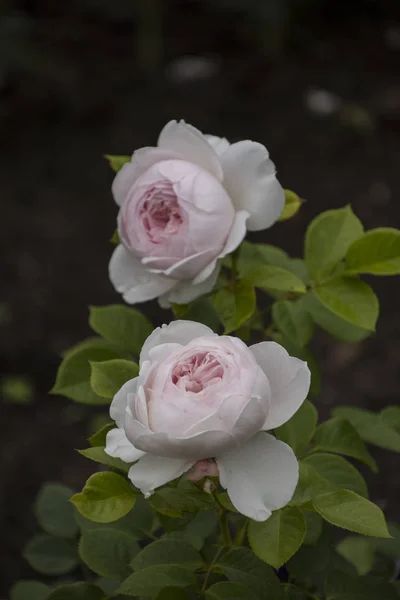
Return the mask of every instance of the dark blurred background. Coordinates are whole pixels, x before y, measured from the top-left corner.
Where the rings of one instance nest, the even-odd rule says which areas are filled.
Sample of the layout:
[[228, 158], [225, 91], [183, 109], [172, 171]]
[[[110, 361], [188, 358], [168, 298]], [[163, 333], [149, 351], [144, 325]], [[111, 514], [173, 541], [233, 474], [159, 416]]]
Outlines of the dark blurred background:
[[[0, 181], [2, 248], [0, 315], [1, 407], [0, 430], [0, 595], [6, 594], [12, 580], [33, 574], [20, 556], [21, 548], [36, 529], [31, 504], [43, 480], [61, 480], [78, 489], [93, 467], [72, 449], [84, 447], [87, 434], [104, 413], [49, 395], [61, 352], [88, 335], [87, 305], [120, 301], [108, 282], [107, 263], [113, 248], [108, 241], [115, 227], [116, 208], [109, 191], [113, 175], [102, 154], [129, 154], [137, 147], [154, 144], [161, 127], [171, 118], [183, 118], [205, 132], [225, 136], [232, 141], [249, 138], [266, 144], [277, 166], [281, 183], [307, 200], [297, 217], [252, 238], [279, 245], [295, 256], [301, 256], [305, 230], [312, 217], [323, 210], [350, 203], [367, 228], [400, 225], [400, 5], [399, 0], [161, 0], [1, 0], [0, 5]], [[376, 336], [359, 344], [343, 344], [319, 332], [313, 346], [322, 368], [323, 388], [316, 406], [324, 419], [333, 405], [349, 403], [376, 410], [399, 401], [400, 343], [399, 278], [374, 279], [382, 310]], [[400, 488], [398, 458], [388, 452], [372, 450], [382, 466], [380, 475], [367, 475], [373, 498], [396, 519]], [[165, 317], [154, 302], [145, 308], [157, 324]]]

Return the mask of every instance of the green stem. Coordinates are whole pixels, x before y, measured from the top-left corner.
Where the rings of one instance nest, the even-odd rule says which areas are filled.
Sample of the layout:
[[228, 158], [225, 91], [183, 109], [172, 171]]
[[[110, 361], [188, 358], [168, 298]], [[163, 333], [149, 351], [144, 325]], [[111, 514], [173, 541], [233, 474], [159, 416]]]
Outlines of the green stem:
[[238, 529], [238, 530], [234, 539], [234, 545], [237, 546], [242, 546], [245, 538], [248, 521], [248, 519], [246, 519], [242, 527]]
[[217, 561], [223, 550], [223, 547], [219, 547], [210, 564], [207, 570], [203, 584], [201, 589], [201, 593], [205, 591], [208, 583], [209, 577], [213, 568]]
[[223, 510], [220, 516], [220, 525], [223, 542], [224, 546], [228, 546], [228, 547], [232, 545], [232, 541], [229, 529], [228, 515], [227, 511]]
[[235, 293], [236, 288], [236, 284], [238, 276], [238, 270], [237, 266], [239, 255], [239, 253], [240, 247], [233, 252], [231, 256], [232, 262], [231, 272], [232, 290]]

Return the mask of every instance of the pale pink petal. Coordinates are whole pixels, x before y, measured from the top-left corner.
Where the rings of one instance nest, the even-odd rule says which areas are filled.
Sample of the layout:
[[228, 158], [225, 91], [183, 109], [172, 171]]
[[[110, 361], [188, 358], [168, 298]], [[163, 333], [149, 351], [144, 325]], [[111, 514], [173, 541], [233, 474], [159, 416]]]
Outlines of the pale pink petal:
[[115, 289], [122, 294], [125, 301], [129, 304], [134, 304], [147, 301], [156, 298], [170, 290], [176, 285], [176, 280], [160, 275], [151, 272], [142, 265], [140, 261], [133, 257], [121, 243], [114, 251], [109, 264], [109, 273], [110, 279]]
[[246, 210], [250, 215], [247, 224], [247, 229], [251, 231], [258, 231], [269, 227], [277, 221], [283, 209], [285, 201], [284, 190], [276, 178], [275, 167], [269, 156], [267, 149], [261, 144], [249, 141], [242, 141], [231, 145], [224, 151], [220, 158], [224, 173], [224, 184], [237, 210]]
[[124, 430], [120, 428], [115, 428], [107, 433], [106, 441], [106, 445], [104, 449], [105, 453], [112, 457], [119, 458], [125, 462], [130, 463], [134, 462], [143, 456], [144, 456], [144, 452], [136, 449], [126, 437]]
[[218, 263], [212, 272], [205, 280], [200, 283], [195, 284], [191, 281], [181, 281], [170, 291], [162, 295], [159, 299], [159, 303], [162, 308], [167, 308], [172, 304], [186, 304], [194, 300], [199, 297], [211, 292], [215, 285], [220, 271], [220, 266]]
[[263, 429], [267, 430], [279, 427], [293, 416], [306, 398], [310, 387], [310, 372], [307, 363], [289, 355], [283, 347], [274, 342], [262, 342], [249, 347], [251, 351], [267, 377], [271, 388], [271, 406]]
[[149, 351], [153, 348], [161, 344], [172, 343], [180, 344], [184, 346], [194, 339], [203, 336], [216, 335], [210, 328], [202, 324], [193, 321], [177, 320], [166, 325], [156, 328], [147, 339], [144, 344], [140, 356], [140, 366], [144, 361], [149, 360]]
[[298, 481], [298, 463], [292, 450], [289, 446], [266, 433], [260, 432], [239, 448], [223, 455], [217, 456], [216, 460], [220, 474], [220, 483], [227, 491], [231, 501], [238, 511], [256, 521], [264, 521], [270, 516], [272, 511], [280, 509], [291, 500]]
[[145, 147], [135, 151], [130, 162], [124, 164], [115, 177], [112, 184], [112, 192], [116, 203], [121, 207], [127, 198], [129, 190], [139, 177], [152, 166], [160, 161], [172, 159], [180, 158], [176, 153], [153, 147]]
[[250, 215], [246, 210], [240, 210], [236, 212], [235, 219], [230, 232], [226, 241], [223, 249], [218, 258], [222, 258], [231, 253], [237, 248], [246, 236], [246, 223]]
[[128, 477], [135, 487], [139, 488], [143, 494], [147, 497], [151, 496], [155, 489], [179, 477], [191, 468], [193, 461], [185, 459], [174, 459], [151, 455], [147, 454], [131, 467], [128, 473]]
[[219, 156], [230, 146], [230, 142], [225, 138], [223, 138], [216, 136], [208, 134], [203, 135], [209, 144], [210, 144], [217, 154]]
[[124, 384], [113, 398], [110, 407], [110, 416], [116, 423], [119, 427], [123, 427], [125, 419], [125, 415], [128, 399], [128, 394], [135, 394], [137, 389], [138, 377], [130, 380]]
[[216, 153], [199, 130], [183, 121], [178, 122], [173, 120], [166, 125], [161, 132], [158, 141], [159, 148], [172, 151], [184, 157], [184, 160], [195, 163], [212, 174], [221, 182], [223, 175], [222, 168]]

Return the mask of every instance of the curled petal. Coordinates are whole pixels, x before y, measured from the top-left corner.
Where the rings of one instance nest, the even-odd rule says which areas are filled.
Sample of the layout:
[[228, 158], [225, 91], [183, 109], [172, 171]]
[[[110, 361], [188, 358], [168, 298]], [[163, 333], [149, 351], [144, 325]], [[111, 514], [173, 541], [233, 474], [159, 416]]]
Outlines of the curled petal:
[[119, 458], [125, 462], [130, 463], [134, 462], [143, 456], [144, 456], [144, 452], [135, 448], [131, 442], [126, 437], [124, 430], [120, 428], [115, 428], [107, 433], [106, 444], [104, 450], [109, 456]]
[[240, 244], [243, 240], [246, 234], [246, 223], [250, 215], [246, 210], [240, 210], [236, 212], [234, 222], [224, 247], [218, 258], [221, 258], [233, 252]]
[[[196, 284], [192, 281], [181, 281], [169, 291], [162, 295], [159, 299], [159, 303], [162, 308], [169, 308], [171, 304], [175, 303], [180, 304], [186, 304], [212, 291], [217, 281], [220, 270], [220, 264], [213, 260], [212, 267], [214, 269], [208, 277], [201, 282]], [[211, 266], [204, 268], [208, 270]]]
[[267, 149], [261, 144], [250, 141], [242, 141], [231, 145], [224, 151], [220, 158], [224, 173], [224, 185], [231, 197], [237, 210], [246, 210], [250, 215], [247, 224], [247, 229], [251, 231], [258, 231], [269, 227], [277, 221], [283, 209], [285, 201], [284, 190], [276, 178], [274, 163], [270, 159]]
[[243, 446], [223, 455], [217, 456], [216, 461], [219, 469], [221, 485], [226, 489], [231, 500], [236, 509], [243, 514], [257, 521], [264, 521], [270, 516], [272, 511], [282, 508], [291, 500], [298, 480], [298, 462], [291, 448], [286, 444], [266, 433], [260, 432], [252, 438]]
[[144, 361], [149, 360], [149, 351], [153, 348], [161, 344], [172, 343], [180, 344], [184, 346], [197, 337], [215, 335], [213, 331], [208, 327], [202, 324], [193, 321], [177, 320], [166, 325], [156, 328], [146, 340], [142, 348], [140, 359], [140, 366]]
[[158, 146], [163, 150], [169, 150], [184, 157], [186, 161], [195, 163], [213, 175], [221, 182], [223, 176], [222, 169], [216, 153], [201, 132], [197, 129], [181, 120], [178, 122], [172, 119], [163, 129], [160, 134], [158, 141]]
[[216, 136], [208, 134], [203, 135], [209, 144], [210, 144], [217, 154], [219, 156], [230, 146], [230, 142], [225, 138], [223, 138]]
[[186, 459], [174, 459], [151, 455], [147, 454], [131, 467], [128, 473], [128, 477], [135, 486], [140, 489], [143, 494], [148, 497], [153, 493], [155, 489], [177, 478], [190, 469], [194, 462]]
[[110, 261], [109, 268], [109, 273], [110, 279], [115, 289], [122, 294], [125, 301], [129, 304], [134, 304], [147, 301], [155, 298], [165, 293], [173, 288], [177, 284], [176, 280], [160, 275], [151, 272], [142, 265], [140, 261], [133, 257], [121, 244], [115, 249]]
[[181, 158], [176, 153], [153, 147], [144, 147], [134, 152], [131, 161], [124, 164], [114, 178], [112, 186], [112, 191], [116, 204], [120, 206], [124, 203], [127, 198], [130, 189], [139, 177], [152, 166], [160, 161], [172, 159]]
[[271, 388], [271, 406], [264, 424], [263, 429], [268, 430], [278, 427], [290, 419], [299, 408], [307, 396], [309, 389], [311, 376], [307, 363], [289, 355], [283, 347], [274, 342], [262, 342], [249, 347], [267, 377]]
[[110, 416], [116, 423], [119, 427], [123, 427], [125, 419], [125, 414], [128, 401], [128, 394], [135, 394], [137, 389], [138, 377], [130, 380], [124, 384], [113, 398], [110, 407]]

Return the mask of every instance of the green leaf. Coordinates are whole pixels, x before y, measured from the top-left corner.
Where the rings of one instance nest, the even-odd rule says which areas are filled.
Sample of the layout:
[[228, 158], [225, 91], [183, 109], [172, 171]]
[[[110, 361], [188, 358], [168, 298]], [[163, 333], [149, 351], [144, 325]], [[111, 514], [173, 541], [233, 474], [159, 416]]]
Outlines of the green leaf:
[[161, 538], [145, 547], [133, 560], [131, 565], [135, 571], [138, 571], [154, 565], [165, 565], [172, 564], [184, 566], [189, 569], [194, 570], [203, 565], [203, 561], [200, 555], [193, 546], [186, 542], [177, 540], [165, 539]]
[[[388, 423], [387, 415], [390, 414], [393, 418], [393, 411], [386, 413], [386, 417], [382, 416], [384, 413], [379, 414], [355, 407], [347, 406], [341, 406], [334, 409], [333, 413], [336, 417], [345, 419], [349, 421], [362, 439], [367, 442], [388, 450], [396, 452], [400, 452], [400, 432], [393, 428]], [[392, 421], [396, 425], [396, 420]]]
[[332, 452], [346, 455], [359, 460], [368, 466], [377, 473], [377, 466], [375, 461], [367, 450], [363, 441], [354, 426], [347, 420], [335, 417], [319, 425], [316, 430], [315, 437], [315, 449], [321, 451]]
[[32, 568], [38, 572], [47, 575], [62, 575], [69, 572], [75, 568], [78, 563], [75, 549], [64, 539], [58, 538], [45, 534], [41, 534], [34, 537], [29, 541], [24, 550], [23, 555]]
[[285, 566], [290, 575], [291, 579], [295, 578], [298, 581], [310, 585], [314, 583], [313, 579], [316, 574], [324, 572], [332, 560], [331, 539], [325, 528], [314, 546], [302, 546], [300, 549]]
[[81, 558], [92, 571], [101, 576], [122, 580], [131, 574], [130, 563], [140, 550], [138, 543], [129, 535], [121, 531], [110, 528], [105, 528], [101, 529], [94, 529], [84, 532], [79, 543], [79, 553]]
[[196, 583], [196, 577], [191, 571], [184, 567], [176, 565], [154, 565], [141, 570], [129, 576], [121, 585], [117, 592], [123, 595], [131, 595], [135, 596], [139, 595], [152, 597], [161, 591], [165, 587], [171, 586], [182, 587], [194, 586]]
[[155, 600], [190, 600], [190, 598], [184, 590], [177, 587], [169, 586], [164, 588], [159, 592], [155, 598]]
[[172, 309], [176, 318], [194, 321], [201, 323], [209, 327], [214, 331], [218, 332], [220, 325], [220, 321], [217, 313], [210, 299], [211, 298], [201, 298], [186, 305], [173, 305]]
[[120, 243], [120, 238], [118, 229], [115, 229], [113, 234], [111, 238], [110, 237], [110, 242], [115, 245], [119, 245]]
[[364, 535], [387, 538], [390, 537], [383, 512], [378, 506], [368, 500], [349, 490], [339, 490], [319, 496], [313, 500], [313, 504], [318, 513], [326, 520], [330, 523], [339, 527]]
[[374, 560], [374, 554], [373, 545], [370, 539], [357, 536], [347, 536], [337, 544], [336, 548], [338, 553], [351, 563], [356, 569], [359, 575], [363, 576], [370, 572], [372, 568]]
[[206, 592], [205, 596], [207, 600], [257, 600], [254, 595], [253, 591], [248, 589], [245, 585], [234, 582], [227, 582], [219, 582], [211, 586]]
[[336, 339], [350, 343], [362, 341], [371, 335], [371, 331], [358, 327], [339, 317], [323, 305], [314, 294], [308, 294], [301, 298], [304, 307], [308, 312], [314, 322]]
[[118, 530], [128, 534], [137, 540], [147, 538], [152, 538], [154, 530], [159, 527], [155, 514], [146, 500], [139, 494], [133, 509], [124, 516], [110, 523], [97, 523], [85, 518], [82, 514], [77, 511], [75, 516], [82, 532], [94, 529], [106, 529], [110, 528], [114, 530]]
[[153, 327], [149, 320], [141, 313], [133, 308], [129, 308], [123, 305], [110, 305], [101, 307], [90, 307], [89, 326], [96, 332], [122, 349], [139, 356], [142, 347], [146, 339], [153, 332]]
[[349, 247], [346, 257], [346, 271], [352, 273], [367, 273], [375, 275], [393, 275], [400, 274], [400, 231], [392, 228], [377, 228], [367, 232]]
[[106, 398], [113, 398], [116, 394], [126, 382], [134, 378], [138, 375], [139, 369], [138, 365], [132, 361], [121, 359], [98, 362], [90, 362], [91, 368], [91, 376], [90, 381], [93, 391], [99, 396]]
[[107, 433], [116, 427], [114, 422], [110, 422], [102, 427], [102, 428], [90, 437], [88, 441], [89, 441], [92, 447], [102, 446], [103, 448], [106, 444], [106, 441]]
[[380, 421], [386, 425], [387, 425], [399, 432], [400, 432], [400, 407], [395, 405], [391, 406], [388, 406], [383, 409], [380, 414]]
[[250, 521], [248, 529], [248, 537], [250, 545], [256, 555], [268, 564], [278, 569], [292, 557], [302, 544], [306, 533], [306, 523], [302, 513], [297, 507], [287, 507], [273, 512], [270, 518], [263, 522]]
[[93, 461], [107, 466], [121, 471], [126, 474], [128, 473], [130, 466], [131, 465], [127, 463], [118, 458], [112, 457], [105, 453], [104, 447], [96, 446], [88, 449], [78, 450], [81, 455]]
[[310, 272], [315, 278], [319, 279], [325, 274], [330, 272], [335, 265], [344, 258], [350, 245], [363, 235], [363, 225], [353, 212], [350, 206], [339, 209], [329, 210], [318, 215], [310, 224], [307, 230], [305, 240], [305, 261]]
[[316, 596], [312, 593], [297, 586], [288, 583], [283, 585], [285, 590], [286, 596], [285, 596], [287, 600], [317, 600]]
[[213, 534], [217, 528], [219, 520], [214, 509], [211, 510], [199, 511], [191, 521], [184, 527], [167, 535], [162, 539], [173, 539], [189, 543], [197, 550], [201, 550], [206, 542], [207, 538]]
[[279, 221], [284, 221], [292, 217], [297, 213], [301, 206], [303, 202], [299, 196], [294, 192], [290, 190], [285, 190], [285, 204], [282, 212], [278, 220]]
[[10, 600], [46, 600], [51, 591], [49, 587], [43, 583], [36, 581], [22, 580], [15, 583], [11, 589], [10, 594]]
[[302, 453], [311, 440], [316, 429], [318, 418], [318, 414], [314, 406], [309, 400], [305, 400], [296, 413], [284, 424], [276, 429], [275, 430], [275, 434], [278, 439], [288, 444], [294, 451], [298, 455]]
[[246, 321], [250, 318], [254, 311], [256, 306], [256, 300], [254, 288], [249, 281], [242, 280], [237, 283], [234, 293], [231, 289], [225, 288], [218, 291], [212, 298], [212, 303], [224, 327], [224, 333], [227, 334], [237, 329]]
[[397, 524], [393, 523], [389, 523], [388, 528], [389, 532], [393, 539], [376, 539], [372, 540], [373, 544], [375, 550], [380, 553], [396, 562], [399, 560], [400, 554], [400, 528]]
[[395, 588], [389, 583], [383, 579], [376, 577], [369, 576], [361, 577], [353, 577], [345, 573], [338, 571], [334, 571], [328, 575], [326, 582], [326, 590], [327, 600], [399, 600]]
[[108, 399], [99, 396], [93, 392], [90, 383], [90, 361], [102, 361], [120, 358], [120, 354], [110, 347], [108, 343], [100, 339], [92, 339], [79, 344], [67, 352], [58, 370], [55, 384], [50, 393], [55, 394], [62, 395], [81, 403], [96, 405], [109, 403]]
[[290, 271], [280, 267], [268, 265], [250, 267], [246, 275], [246, 279], [253, 285], [262, 289], [282, 292], [297, 293], [302, 294], [306, 292], [306, 287], [303, 281]]
[[345, 459], [340, 456], [321, 453], [315, 453], [302, 460], [300, 464], [300, 471], [298, 484], [291, 502], [294, 505], [302, 505], [327, 492], [342, 489], [347, 489], [353, 491], [362, 496], [367, 497], [368, 493], [367, 487], [364, 479], [357, 469]]
[[109, 162], [111, 168], [116, 172], [117, 172], [121, 169], [124, 164], [130, 162], [131, 160], [131, 156], [123, 155], [104, 155], [104, 156]]
[[237, 510], [232, 503], [227, 492], [220, 492], [222, 493], [217, 493], [217, 498], [219, 503], [227, 510], [233, 512], [238, 512]]
[[222, 559], [218, 561], [217, 566], [229, 580], [242, 584], [252, 590], [256, 598], [263, 600], [284, 600], [284, 593], [279, 580], [272, 569], [262, 561], [249, 549], [244, 547], [230, 550]]
[[246, 241], [241, 243], [238, 261], [238, 270], [241, 278], [245, 278], [249, 268], [256, 266], [271, 265], [283, 267], [290, 260], [288, 254], [280, 248], [266, 244], [252, 244]]
[[50, 595], [47, 600], [104, 600], [104, 592], [98, 587], [88, 583], [73, 583], [75, 584], [64, 585], [55, 589]]
[[303, 543], [305, 545], [315, 545], [320, 537], [322, 533], [323, 525], [323, 521], [320, 515], [316, 513], [308, 511], [304, 511], [303, 515], [305, 519], [306, 523], [306, 534]]
[[374, 331], [377, 319], [379, 315], [379, 305], [378, 300], [371, 287], [364, 282], [354, 277], [341, 277], [332, 280], [318, 287], [314, 288], [313, 292], [322, 305], [338, 317], [360, 328], [372, 331]]
[[35, 511], [36, 517], [41, 528], [46, 532], [57, 537], [68, 538], [72, 538], [78, 533], [78, 527], [75, 520], [73, 507], [69, 501], [74, 492], [65, 485], [57, 483], [46, 483], [42, 486], [35, 503]]
[[100, 472], [92, 475], [87, 481], [82, 492], [73, 496], [71, 500], [81, 514], [87, 518], [98, 523], [106, 523], [116, 521], [125, 515], [133, 508], [136, 498], [136, 494], [130, 484], [120, 475], [110, 472]]
[[296, 301], [280, 301], [275, 303], [272, 308], [272, 314], [273, 320], [277, 328], [288, 338], [295, 344], [301, 347], [305, 346], [311, 339], [313, 334], [313, 321], [310, 315], [305, 308], [302, 297]]

